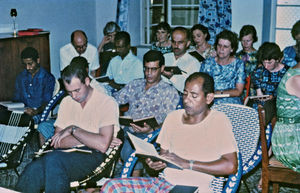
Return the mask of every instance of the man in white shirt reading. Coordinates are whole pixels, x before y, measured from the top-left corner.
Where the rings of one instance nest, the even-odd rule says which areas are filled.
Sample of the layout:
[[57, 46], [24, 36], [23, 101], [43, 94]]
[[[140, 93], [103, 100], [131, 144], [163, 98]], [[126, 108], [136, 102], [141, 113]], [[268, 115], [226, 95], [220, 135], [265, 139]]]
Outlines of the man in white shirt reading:
[[71, 35], [71, 42], [67, 44], [60, 49], [60, 70], [62, 71], [65, 67], [69, 65], [72, 59], [77, 56], [81, 56], [85, 58], [86, 58], [89, 63], [89, 72], [91, 76], [95, 77], [96, 71], [99, 67], [99, 58], [97, 48], [88, 42], [88, 39], [84, 31], [79, 30], [75, 30]]
[[190, 44], [189, 35], [189, 30], [183, 27], [175, 27], [172, 33], [172, 46], [173, 52], [171, 53], [164, 54], [165, 60], [165, 66], [177, 66], [182, 70], [182, 74], [174, 74], [173, 71], [164, 71], [163, 74], [168, 80], [179, 92], [183, 93], [185, 79], [191, 74], [195, 72], [199, 72], [200, 68], [200, 64], [198, 60], [188, 53], [187, 50]]

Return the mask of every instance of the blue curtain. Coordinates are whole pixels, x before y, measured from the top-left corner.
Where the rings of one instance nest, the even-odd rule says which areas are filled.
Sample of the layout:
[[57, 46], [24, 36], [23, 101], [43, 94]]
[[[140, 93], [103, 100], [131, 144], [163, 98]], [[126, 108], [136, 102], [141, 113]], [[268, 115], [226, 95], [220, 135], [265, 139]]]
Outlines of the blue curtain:
[[231, 0], [201, 0], [199, 4], [199, 12], [198, 23], [208, 27], [211, 38], [209, 42], [209, 43], [213, 44], [215, 40], [216, 35], [220, 32], [226, 29], [230, 30], [231, 28], [232, 19], [231, 8]]
[[118, 0], [117, 11], [117, 24], [120, 26], [121, 30], [122, 31], [127, 31], [128, 25], [128, 14], [129, 4], [129, 0]]

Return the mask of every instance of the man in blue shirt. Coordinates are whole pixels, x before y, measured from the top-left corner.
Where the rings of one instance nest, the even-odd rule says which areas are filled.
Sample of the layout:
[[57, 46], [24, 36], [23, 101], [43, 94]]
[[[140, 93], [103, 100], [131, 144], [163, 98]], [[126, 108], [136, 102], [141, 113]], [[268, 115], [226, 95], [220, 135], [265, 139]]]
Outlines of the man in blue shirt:
[[22, 63], [26, 68], [17, 76], [15, 84], [15, 90], [14, 101], [19, 102], [23, 102], [26, 108], [25, 113], [32, 116], [42, 113], [45, 107], [52, 97], [55, 84], [55, 79], [53, 75], [45, 70], [44, 68], [40, 66], [40, 60], [39, 55], [36, 49], [31, 47], [27, 47], [22, 51], [21, 56]]

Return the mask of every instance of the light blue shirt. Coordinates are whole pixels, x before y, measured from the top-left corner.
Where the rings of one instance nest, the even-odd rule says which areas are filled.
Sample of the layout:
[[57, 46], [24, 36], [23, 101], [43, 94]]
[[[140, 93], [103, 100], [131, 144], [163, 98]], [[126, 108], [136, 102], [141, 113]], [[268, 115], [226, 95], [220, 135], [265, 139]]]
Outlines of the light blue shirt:
[[136, 56], [129, 52], [127, 56], [122, 60], [122, 59], [119, 55], [112, 58], [109, 64], [106, 75], [111, 79], [114, 79], [115, 82], [119, 84], [126, 84], [135, 79], [142, 78], [144, 77], [143, 68], [143, 64], [141, 60]]

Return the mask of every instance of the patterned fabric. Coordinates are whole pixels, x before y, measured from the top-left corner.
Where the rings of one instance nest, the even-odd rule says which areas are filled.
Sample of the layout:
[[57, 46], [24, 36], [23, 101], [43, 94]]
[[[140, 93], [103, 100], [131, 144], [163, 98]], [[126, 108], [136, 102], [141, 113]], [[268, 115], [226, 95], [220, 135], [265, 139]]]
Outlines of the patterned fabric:
[[200, 1], [199, 6], [199, 10], [198, 23], [200, 23], [208, 27], [211, 38], [209, 41], [209, 43], [213, 44], [215, 39], [216, 35], [225, 29], [230, 30], [231, 28], [232, 17], [231, 14], [231, 0], [207, 0], [205, 1]]
[[250, 53], [245, 52], [243, 50], [239, 51], [236, 55], [236, 57], [243, 61], [245, 65], [245, 69], [246, 77], [248, 77], [248, 76], [253, 74], [255, 69], [257, 65], [257, 51], [249, 52]]
[[157, 46], [156, 43], [153, 43], [151, 47], [151, 50], [154, 50], [159, 51], [163, 54], [172, 52], [172, 46], [164, 47]]
[[283, 51], [284, 57], [282, 61], [282, 63], [288, 66], [292, 67], [296, 65], [297, 63], [295, 59], [296, 55], [296, 51], [293, 46], [290, 46], [286, 47]]
[[171, 86], [162, 80], [157, 84], [151, 87], [145, 91], [145, 87], [146, 81], [145, 79], [136, 79], [127, 84], [124, 88], [117, 92], [113, 94], [114, 97], [119, 104], [124, 104], [129, 103], [129, 110], [124, 115], [130, 116], [134, 119], [142, 118], [154, 115], [156, 119], [159, 124], [163, 122], [167, 114], [175, 109], [179, 101], [179, 97], [178, 93], [175, 88]]
[[129, 2], [131, 1], [127, 0], [118, 0], [117, 11], [117, 23], [120, 27], [122, 32], [123, 31], [127, 31], [128, 25], [128, 16]]
[[[236, 54], [236, 57], [243, 61], [245, 65], [245, 68], [246, 78], [250, 76], [251, 77], [252, 77], [256, 68], [257, 64], [257, 52], [256, 50], [252, 52], [247, 53], [242, 50]], [[249, 95], [252, 96], [256, 95], [255, 89], [253, 88], [253, 84], [250, 83]], [[244, 98], [246, 95], [246, 87], [243, 92], [242, 98]]]
[[37, 108], [46, 103], [46, 104], [50, 101], [52, 97], [55, 84], [55, 79], [53, 75], [48, 72], [42, 67], [40, 67], [39, 71], [36, 73], [34, 77], [29, 73], [26, 69], [19, 74], [16, 79], [15, 86], [15, 91], [14, 100], [18, 102], [22, 102], [24, 103], [26, 107]]
[[287, 66], [283, 67], [280, 71], [276, 72], [271, 72], [264, 67], [265, 66], [260, 66], [255, 70], [253, 78], [254, 88], [255, 89], [261, 89], [262, 93], [266, 95], [273, 95], [275, 98], [277, 95], [277, 88], [282, 78], [288, 69], [289, 67]]
[[101, 190], [101, 192], [106, 193], [121, 193], [119, 192], [126, 193], [132, 192], [139, 193], [146, 193], [144, 192], [151, 193], [155, 193], [159, 192], [162, 193], [166, 193], [170, 191], [175, 186], [166, 181], [165, 179], [161, 178], [144, 178], [140, 177], [142, 178], [117, 178], [110, 180], [104, 184], [104, 185]]
[[[288, 79], [296, 75], [300, 75], [300, 68], [296, 69], [289, 69], [283, 78], [278, 87], [277, 106], [277, 116], [279, 120], [276, 123], [272, 138], [272, 149], [277, 159], [285, 165], [295, 171], [300, 172], [300, 99], [297, 97], [288, 93], [286, 89], [286, 83]], [[281, 119], [285, 120], [285, 119], [295, 120], [295, 123], [289, 123], [286, 121], [281, 121]]]
[[[244, 65], [243, 61], [239, 59], [235, 59], [232, 63], [225, 65], [221, 65], [216, 62], [215, 58], [207, 58], [202, 64], [200, 70], [200, 72], [205, 72], [207, 73], [214, 78], [215, 84], [215, 91], [235, 89], [236, 88], [236, 84], [239, 83], [244, 84], [245, 82], [245, 78]], [[226, 103], [241, 104], [241, 98], [239, 97], [227, 97], [223, 98], [214, 99], [214, 104]]]

